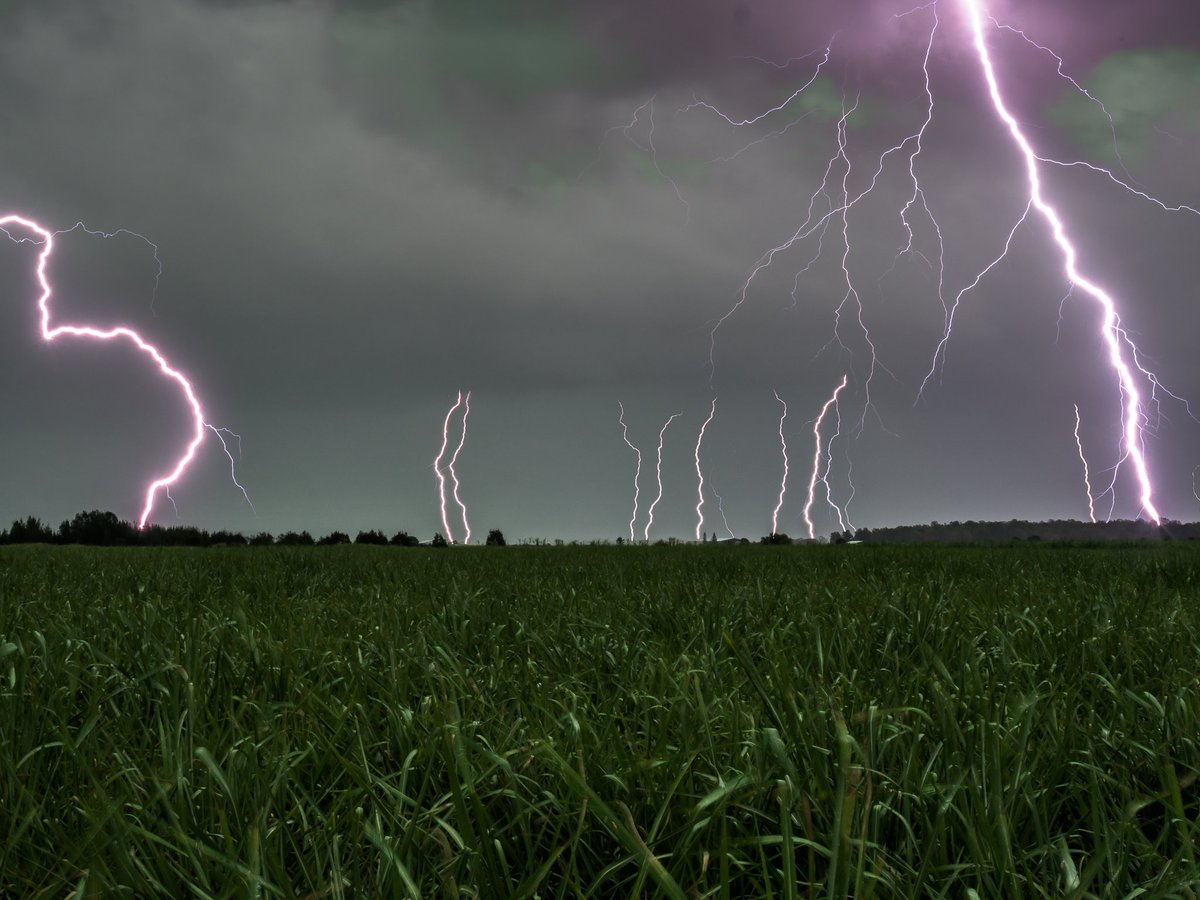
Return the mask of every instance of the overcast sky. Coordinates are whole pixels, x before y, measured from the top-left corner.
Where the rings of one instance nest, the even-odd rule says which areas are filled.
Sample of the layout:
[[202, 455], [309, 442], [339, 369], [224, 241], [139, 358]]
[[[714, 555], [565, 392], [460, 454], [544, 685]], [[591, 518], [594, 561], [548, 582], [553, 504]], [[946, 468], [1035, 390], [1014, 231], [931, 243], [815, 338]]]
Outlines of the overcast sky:
[[[10, 0], [0, 3], [0, 211], [25, 213], [50, 228], [132, 229], [158, 248], [131, 236], [61, 235], [52, 266], [56, 322], [134, 325], [194, 380], [209, 421], [243, 436], [238, 472], [254, 511], [229, 480], [229, 462], [212, 439], [152, 520], [242, 530], [442, 531], [434, 469], [444, 416], [460, 390], [472, 392], [469, 432], [456, 467], [475, 536], [610, 538], [629, 533], [635, 459], [618, 426], [618, 401], [644, 458], [637, 534], [643, 532], [664, 421], [663, 494], [650, 537], [689, 536], [697, 525], [696, 437], [715, 396], [718, 408], [700, 451], [706, 485], [703, 531], [733, 532], [755, 538], [769, 532], [783, 476], [778, 393], [791, 466], [778, 529], [800, 536], [814, 452], [813, 421], [843, 375], [849, 382], [825, 424], [830, 496], [856, 526], [976, 519], [1087, 518], [1089, 505], [1075, 435], [1075, 405], [1095, 495], [1106, 490], [1120, 456], [1120, 392], [1100, 339], [1097, 304], [1069, 288], [1044, 223], [1033, 217], [1015, 233], [1009, 257], [963, 298], [944, 360], [920, 397], [953, 297], [996, 257], [1028, 202], [1020, 154], [990, 108], [958, 0], [914, 10], [891, 0], [376, 0], [262, 3], [202, 0]], [[1057, 76], [1055, 61], [1010, 30], [988, 31], [1004, 91], [1040, 155], [1102, 166], [1169, 205], [1200, 207], [1200, 12], [1193, 0], [994, 0], [990, 13], [1062, 55], [1063, 66], [1113, 117]], [[172, 467], [190, 427], [179, 393], [128, 346], [38, 339], [34, 246], [0, 240], [0, 412], [4, 427], [0, 520], [31, 514], [53, 523], [92, 507], [137, 519], [145, 483]], [[1044, 168], [1046, 186], [1080, 248], [1080, 267], [1116, 295], [1124, 325], [1165, 388], [1200, 405], [1199, 214], [1166, 211], [1084, 168]], [[1200, 462], [1200, 425], [1167, 394], [1150, 415], [1145, 448], [1161, 513], [1185, 521], [1200, 517], [1192, 476]], [[811, 202], [866, 190], [884, 152], [921, 128], [927, 111], [922, 62], [938, 15], [928, 67], [936, 106], [913, 166], [936, 227], [919, 200], [910, 208], [911, 248], [901, 212], [913, 194], [908, 148], [888, 157], [874, 193], [826, 229], [776, 255], [720, 329], [757, 261], [804, 223]], [[1130, 465], [1096, 503], [1100, 517], [1140, 512]], [[822, 488], [812, 517], [819, 535], [839, 526]], [[811, 80], [806, 92], [754, 125], [729, 124], [766, 113]], [[863, 310], [848, 302], [844, 260]], [[846, 156], [835, 160], [844, 109]]]

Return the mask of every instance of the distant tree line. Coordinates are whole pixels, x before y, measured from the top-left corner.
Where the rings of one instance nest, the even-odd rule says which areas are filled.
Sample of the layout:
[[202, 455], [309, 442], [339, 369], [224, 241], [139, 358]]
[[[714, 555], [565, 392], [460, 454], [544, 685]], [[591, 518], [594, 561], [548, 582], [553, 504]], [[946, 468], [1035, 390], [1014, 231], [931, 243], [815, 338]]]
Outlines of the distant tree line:
[[830, 537], [831, 544], [857, 541], [866, 543], [931, 542], [964, 543], [1007, 541], [1068, 541], [1073, 542], [1143, 540], [1200, 540], [1200, 523], [1184, 523], [1164, 519], [1161, 525], [1142, 520], [1117, 520], [1096, 523], [1071, 520], [1058, 520], [1035, 522], [1014, 519], [1006, 522], [975, 521], [942, 523], [936, 521], [925, 525], [911, 525], [871, 529], [861, 528], [851, 532], [834, 532]]
[[[422, 543], [420, 539], [403, 530], [389, 536], [378, 530], [360, 531], [352, 541], [348, 533], [336, 530], [317, 539], [308, 531], [289, 531], [278, 535], [262, 532], [249, 536], [225, 530], [208, 531], [192, 526], [171, 526], [151, 525], [141, 530], [109, 511], [92, 510], [77, 514], [54, 529], [35, 517], [16, 520], [8, 529], [0, 532], [0, 544], [46, 543], [50, 544], [104, 546], [188, 546], [193, 547], [224, 546], [328, 546], [350, 544], [414, 547]], [[506, 542], [500, 529], [493, 529], [485, 542], [492, 546], [504, 546]], [[430, 544], [434, 546], [450, 546], [441, 534], [435, 534]]]
[[[95, 510], [80, 512], [54, 529], [33, 516], [17, 520], [6, 530], [0, 532], [0, 545], [36, 543], [102, 546], [310, 546], [363, 545], [416, 547], [424, 542], [403, 530], [390, 536], [378, 530], [359, 531], [353, 539], [345, 532], [336, 530], [316, 539], [309, 531], [289, 531], [276, 535], [264, 531], [250, 536], [225, 530], [207, 531], [196, 527], [151, 525], [141, 530], [111, 512]], [[1066, 541], [1073, 542], [1163, 540], [1200, 540], [1200, 523], [1184, 523], [1168, 520], [1159, 525], [1141, 520], [1118, 520], [1096, 523], [1067, 520], [1032, 522], [1014, 519], [1006, 522], [971, 521], [860, 529], [832, 533], [828, 540], [831, 544], [929, 542], [949, 543]], [[812, 542], [773, 532], [758, 541], [765, 546]], [[705, 533], [702, 544], [749, 544], [746, 538], [721, 539]], [[504, 532], [493, 528], [484, 540], [488, 546], [506, 546]], [[534, 545], [577, 546], [579, 541], [533, 540], [527, 542]], [[450, 544], [441, 533], [435, 533], [427, 545], [446, 548]], [[653, 542], [661, 546], [688, 543], [672, 538]], [[627, 542], [619, 536], [614, 542], [619, 546]], [[604, 544], [608, 541], [587, 541], [591, 544]]]

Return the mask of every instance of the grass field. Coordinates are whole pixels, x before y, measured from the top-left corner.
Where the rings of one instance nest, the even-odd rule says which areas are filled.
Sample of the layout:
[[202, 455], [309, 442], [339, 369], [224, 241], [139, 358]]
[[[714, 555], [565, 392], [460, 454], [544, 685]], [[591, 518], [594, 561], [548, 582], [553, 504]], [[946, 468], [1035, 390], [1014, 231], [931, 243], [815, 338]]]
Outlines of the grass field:
[[1200, 889], [1200, 546], [1173, 543], [1140, 546], [493, 548], [249, 548], [186, 550], [9, 547], [0, 552], [0, 893], [6, 897], [809, 897], [1188, 897]]

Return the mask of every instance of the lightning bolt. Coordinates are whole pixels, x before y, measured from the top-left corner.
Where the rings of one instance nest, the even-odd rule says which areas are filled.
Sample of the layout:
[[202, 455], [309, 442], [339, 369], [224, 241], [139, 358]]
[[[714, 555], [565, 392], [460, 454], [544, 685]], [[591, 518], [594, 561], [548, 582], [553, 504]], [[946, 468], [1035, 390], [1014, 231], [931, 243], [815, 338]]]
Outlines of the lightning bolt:
[[1084, 450], [1080, 434], [1081, 422], [1079, 407], [1075, 403], [1074, 408], [1075, 417], [1074, 436], [1083, 472], [1084, 484], [1088, 499], [1089, 519], [1092, 524], [1096, 523], [1093, 489], [1091, 485], [1089, 466]]
[[635, 523], [637, 518], [640, 494], [640, 480], [643, 456], [641, 450], [631, 442], [628, 436], [628, 427], [624, 419], [624, 413], [623, 404], [618, 401], [619, 413], [619, 423], [622, 429], [623, 442], [636, 454], [636, 465], [634, 477], [634, 489], [633, 508], [629, 524], [630, 541], [636, 540], [635, 531]]
[[[829, 479], [833, 463], [833, 444], [842, 434], [842, 420], [840, 404], [836, 396], [845, 385], [841, 385], [833, 395], [833, 408], [836, 414], [836, 426], [833, 433], [825, 444], [826, 452], [823, 470], [820, 480], [824, 487], [826, 501], [837, 517], [840, 531], [844, 532], [854, 530], [849, 518], [847, 509], [839, 505], [833, 500], [832, 491], [832, 486]], [[851, 482], [851, 500], [853, 496], [853, 486]]]
[[672, 422], [682, 414], [677, 413], [670, 416], [660, 431], [657, 452], [656, 474], [657, 484], [657, 495], [648, 508], [647, 514], [648, 516], [643, 535], [643, 540], [649, 540], [649, 535], [654, 519], [654, 511], [661, 500], [664, 492], [662, 476], [662, 457], [666, 431]]
[[[1133, 372], [1137, 361], [1127, 358], [1126, 344], [1132, 347], [1132, 342], [1121, 325], [1115, 299], [1102, 287], [1085, 276], [1078, 267], [1078, 254], [1060, 214], [1044, 195], [1038, 157], [1017, 121], [1005, 103], [984, 33], [984, 8], [982, 0], [960, 0], [971, 27], [973, 42], [996, 114], [1007, 128], [1025, 163], [1031, 205], [1044, 219], [1061, 254], [1068, 282], [1094, 300], [1101, 310], [1100, 337], [1108, 353], [1108, 360], [1117, 377], [1123, 401], [1123, 458], [1132, 462], [1139, 488], [1141, 506], [1146, 515], [1156, 523], [1162, 521], [1153, 500], [1153, 487], [1143, 449], [1143, 426], [1142, 395]], [[1129, 353], [1136, 355], [1136, 347]]]
[[832, 394], [822, 407], [820, 413], [814, 422], [813, 429], [815, 448], [814, 452], [812, 473], [809, 484], [806, 502], [803, 512], [804, 520], [808, 530], [808, 536], [810, 540], [815, 539], [815, 529], [811, 516], [813, 506], [815, 502], [816, 488], [821, 467], [822, 453], [821, 427], [829, 409], [837, 403], [840, 392], [845, 388], [848, 382], [848, 377], [844, 375]]
[[[179, 481], [195, 458], [207, 432], [212, 430], [225, 446], [221, 431], [206, 421], [204, 410], [190, 380], [181, 372], [172, 366], [161, 352], [130, 326], [120, 325], [110, 328], [101, 328], [84, 324], [52, 324], [51, 303], [53, 293], [47, 271], [54, 249], [54, 236], [84, 227], [81, 223], [63, 232], [53, 232], [34, 221], [18, 214], [0, 215], [0, 228], [12, 241], [40, 243], [36, 272], [40, 293], [37, 303], [40, 314], [40, 334], [47, 343], [65, 336], [101, 341], [126, 341], [151, 360], [164, 378], [175, 383], [192, 415], [192, 436], [181, 455], [166, 473], [152, 480], [146, 488], [141, 512], [138, 521], [138, 529], [144, 529], [153, 512], [156, 499], [160, 493], [169, 496], [169, 489]], [[123, 229], [113, 233], [87, 232], [107, 237], [125, 233], [147, 240], [140, 235]], [[14, 238], [9, 228], [17, 228], [30, 233], [32, 237]], [[238, 482], [234, 470], [234, 481], [249, 504], [249, 496]], [[226, 455], [233, 461], [226, 446]]]
[[788, 412], [787, 403], [775, 392], [774, 397], [782, 406], [782, 412], [779, 422], [778, 432], [780, 440], [783, 468], [783, 472], [777, 502], [772, 515], [772, 535], [778, 534], [778, 518], [783, 505], [786, 493], [790, 467], [787, 444], [784, 429], [784, 425]]
[[707, 428], [715, 416], [717, 398], [714, 396], [708, 417], [704, 421], [699, 432], [694, 454], [696, 472], [698, 483], [698, 501], [696, 506], [697, 522], [695, 533], [696, 541], [701, 539], [704, 521], [703, 508], [705, 502], [704, 489], [704, 477], [701, 465], [701, 448]]
[[446, 538], [449, 543], [454, 543], [453, 533], [449, 521], [446, 486], [446, 476], [442, 468], [442, 461], [445, 457], [449, 446], [449, 431], [451, 418], [463, 403], [463, 395], [459, 390], [454, 405], [447, 411], [443, 424], [443, 440], [439, 451], [433, 463], [434, 472], [438, 487], [440, 513]]
[[470, 411], [470, 400], [471, 394], [469, 390], [463, 398], [463, 410], [460, 439], [450, 460], [447, 467], [452, 483], [452, 497], [460, 509], [464, 531], [463, 544], [470, 544], [471, 531], [467, 514], [467, 509], [459, 494], [460, 483], [456, 471], [455, 466], [466, 441], [467, 433], [467, 424]]

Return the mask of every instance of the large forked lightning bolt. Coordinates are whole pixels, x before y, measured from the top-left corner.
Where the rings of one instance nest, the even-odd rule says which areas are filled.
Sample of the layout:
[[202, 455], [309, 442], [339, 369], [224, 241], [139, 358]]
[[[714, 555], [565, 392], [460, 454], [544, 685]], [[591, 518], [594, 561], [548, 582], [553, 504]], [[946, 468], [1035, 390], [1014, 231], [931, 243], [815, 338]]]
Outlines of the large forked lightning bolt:
[[635, 531], [635, 523], [637, 518], [640, 492], [640, 479], [642, 463], [642, 451], [630, 441], [628, 435], [628, 427], [624, 419], [624, 413], [623, 404], [618, 400], [619, 412], [619, 423], [622, 428], [623, 442], [636, 454], [636, 467], [634, 477], [634, 489], [633, 508], [629, 525], [630, 541], [636, 540]]
[[836, 404], [840, 393], [846, 386], [849, 379], [845, 375], [830, 397], [823, 406], [820, 413], [814, 423], [813, 430], [815, 446], [812, 473], [809, 484], [806, 502], [803, 512], [804, 520], [808, 530], [808, 536], [810, 540], [815, 539], [815, 528], [811, 517], [812, 509], [815, 501], [816, 487], [818, 481], [822, 458], [821, 426], [830, 408]]
[[700, 429], [695, 449], [694, 457], [698, 483], [698, 502], [696, 507], [697, 521], [695, 535], [696, 541], [701, 539], [704, 521], [703, 508], [705, 500], [704, 493], [704, 479], [700, 456], [701, 447], [707, 428], [715, 416], [717, 398], [713, 397], [710, 412]]
[[778, 518], [783, 505], [786, 493], [790, 467], [787, 444], [784, 429], [784, 425], [788, 412], [787, 403], [775, 392], [775, 398], [782, 406], [782, 412], [779, 422], [779, 434], [783, 466], [783, 472], [777, 502], [772, 515], [772, 535], [778, 534]]
[[648, 516], [643, 535], [644, 540], [648, 540], [650, 531], [654, 520], [654, 510], [662, 498], [664, 491], [662, 477], [662, 458], [666, 431], [672, 422], [682, 414], [677, 413], [670, 416], [660, 431], [657, 453], [656, 475], [657, 481], [657, 495], [648, 508], [647, 514]]
[[1049, 225], [1053, 238], [1063, 257], [1065, 272], [1070, 283], [1094, 299], [1102, 310], [1101, 338], [1108, 351], [1109, 361], [1117, 376], [1123, 400], [1123, 456], [1132, 461], [1139, 486], [1142, 510], [1157, 524], [1162, 521], [1153, 501], [1153, 487], [1143, 449], [1142, 424], [1144, 420], [1141, 395], [1123, 345], [1131, 343], [1122, 328], [1113, 297], [1101, 287], [1083, 275], [1077, 265], [1078, 253], [1057, 210], [1044, 197], [1037, 156], [1018, 123], [1005, 104], [983, 30], [985, 15], [982, 0], [960, 0], [971, 26], [973, 41], [996, 113], [1006, 126], [1025, 161], [1031, 203]]
[[[180, 479], [194, 459], [207, 431], [211, 429], [221, 439], [221, 430], [209, 424], [195, 390], [186, 376], [171, 365], [158, 349], [130, 327], [121, 325], [107, 329], [75, 324], [52, 325], [50, 306], [52, 290], [47, 273], [48, 264], [54, 249], [54, 233], [32, 220], [16, 214], [0, 215], [0, 229], [8, 233], [9, 227], [18, 227], [33, 234], [42, 246], [35, 271], [41, 292], [38, 301], [41, 337], [50, 343], [65, 335], [103, 341], [126, 340], [153, 361], [163, 376], [177, 384], [192, 414], [193, 432], [183, 454], [168, 472], [150, 482], [145, 491], [143, 505], [137, 528], [144, 529], [152, 513], [159, 492], [169, 495], [169, 488]], [[244, 494], [246, 490], [237, 484]]]

